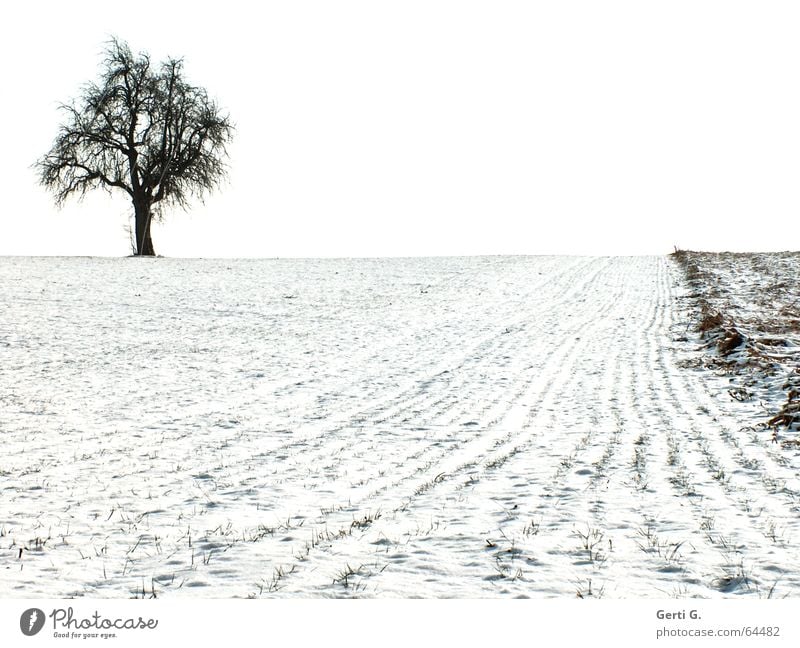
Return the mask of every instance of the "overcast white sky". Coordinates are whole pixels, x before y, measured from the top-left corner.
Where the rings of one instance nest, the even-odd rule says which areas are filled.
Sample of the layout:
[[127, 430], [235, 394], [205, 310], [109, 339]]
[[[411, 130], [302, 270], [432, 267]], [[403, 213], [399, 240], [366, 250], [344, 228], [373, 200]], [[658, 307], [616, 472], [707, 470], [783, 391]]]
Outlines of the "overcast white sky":
[[102, 192], [57, 211], [29, 165], [48, 150], [60, 120], [56, 105], [77, 95], [81, 84], [96, 77], [104, 42], [113, 34], [158, 60], [167, 55], [184, 56], [188, 80], [209, 89], [237, 123], [229, 183], [203, 205], [172, 213], [153, 233], [156, 251], [169, 256], [352, 256], [456, 254], [640, 254], [669, 252], [674, 244], [696, 249], [800, 249], [800, 4], [795, 2], [679, 1], [425, 1], [149, 2], [105, 2], [31, 2], [6, 5], [0, 33], [0, 59], [3, 71], [0, 254], [126, 255], [131, 251], [125, 229], [130, 209], [123, 195], [111, 200]]

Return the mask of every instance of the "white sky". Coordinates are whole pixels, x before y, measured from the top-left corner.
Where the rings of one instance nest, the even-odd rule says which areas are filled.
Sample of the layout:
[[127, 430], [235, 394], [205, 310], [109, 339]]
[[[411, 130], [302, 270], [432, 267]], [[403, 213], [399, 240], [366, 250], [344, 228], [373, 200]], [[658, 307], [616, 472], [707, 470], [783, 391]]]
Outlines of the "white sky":
[[29, 165], [49, 149], [60, 119], [56, 105], [77, 95], [81, 84], [96, 77], [104, 42], [113, 34], [158, 60], [168, 54], [185, 57], [188, 80], [207, 88], [230, 113], [237, 126], [229, 183], [203, 205], [172, 213], [153, 233], [157, 253], [170, 256], [352, 256], [459, 254], [638, 254], [671, 252], [673, 244], [696, 249], [771, 250], [800, 248], [800, 6], [797, 2], [680, 1], [423, 1], [149, 2], [13, 3], [5, 7], [0, 33], [0, 59], [3, 71], [0, 254], [124, 255], [131, 252], [125, 228], [130, 210], [124, 195], [112, 200], [101, 192], [57, 211]]

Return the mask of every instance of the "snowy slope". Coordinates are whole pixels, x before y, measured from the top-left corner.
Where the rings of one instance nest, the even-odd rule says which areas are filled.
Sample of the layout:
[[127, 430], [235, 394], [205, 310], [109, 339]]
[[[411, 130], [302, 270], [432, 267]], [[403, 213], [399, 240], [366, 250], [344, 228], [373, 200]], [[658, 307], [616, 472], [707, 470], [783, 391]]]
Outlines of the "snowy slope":
[[796, 596], [800, 591], [798, 455], [751, 431], [759, 413], [727, 396], [726, 377], [689, 365], [703, 354], [678, 297], [689, 291], [680, 269], [667, 258], [486, 257], [426, 259], [233, 261], [150, 259], [0, 259], [0, 594], [5, 597], [253, 596], [534, 597]]

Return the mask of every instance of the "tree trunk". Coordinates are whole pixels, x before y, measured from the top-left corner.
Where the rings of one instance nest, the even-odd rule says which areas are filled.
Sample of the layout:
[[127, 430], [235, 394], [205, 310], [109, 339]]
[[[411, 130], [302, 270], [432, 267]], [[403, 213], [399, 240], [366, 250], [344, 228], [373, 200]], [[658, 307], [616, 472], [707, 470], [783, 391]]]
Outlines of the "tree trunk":
[[150, 230], [152, 221], [151, 217], [150, 206], [146, 201], [134, 201], [135, 215], [136, 253], [140, 256], [155, 256], [155, 253], [151, 238]]

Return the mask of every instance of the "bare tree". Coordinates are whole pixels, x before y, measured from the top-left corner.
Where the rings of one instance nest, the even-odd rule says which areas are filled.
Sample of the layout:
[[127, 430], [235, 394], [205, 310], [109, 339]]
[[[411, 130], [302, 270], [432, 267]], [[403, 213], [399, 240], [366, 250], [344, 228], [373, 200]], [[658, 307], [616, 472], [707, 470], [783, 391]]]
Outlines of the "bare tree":
[[226, 174], [227, 145], [233, 134], [233, 126], [228, 115], [223, 114], [204, 89], [189, 85], [184, 78], [182, 60], [171, 58], [155, 67], [146, 53], [134, 55], [126, 43], [113, 38], [107, 47], [99, 81], [85, 85], [78, 100], [60, 107], [66, 116], [50, 151], [36, 163], [41, 183], [53, 193], [58, 206], [74, 193], [81, 198], [89, 189], [121, 190], [129, 195], [134, 207], [136, 255], [155, 255], [149, 228], [154, 217], [161, 214], [160, 206], [172, 204], [185, 208], [192, 197], [203, 198], [205, 193], [217, 187]]

